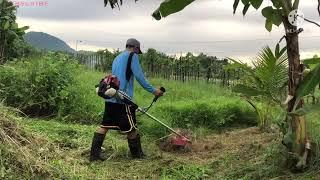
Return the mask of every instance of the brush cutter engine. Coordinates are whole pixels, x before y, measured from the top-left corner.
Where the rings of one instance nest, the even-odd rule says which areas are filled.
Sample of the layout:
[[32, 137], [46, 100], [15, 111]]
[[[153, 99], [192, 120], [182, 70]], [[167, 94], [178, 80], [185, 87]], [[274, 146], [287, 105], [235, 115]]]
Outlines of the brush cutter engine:
[[113, 97], [117, 90], [119, 90], [120, 82], [118, 78], [114, 75], [107, 75], [102, 79], [98, 85], [96, 85], [96, 91], [99, 96], [105, 99], [109, 99]]

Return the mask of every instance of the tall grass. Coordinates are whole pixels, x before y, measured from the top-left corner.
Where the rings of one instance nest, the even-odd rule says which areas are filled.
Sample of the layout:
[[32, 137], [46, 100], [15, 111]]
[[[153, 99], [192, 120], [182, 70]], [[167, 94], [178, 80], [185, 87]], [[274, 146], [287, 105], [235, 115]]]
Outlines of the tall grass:
[[[185, 83], [177, 81], [171, 81], [160, 79], [151, 79], [152, 84], [158, 87], [162, 86], [166, 88], [166, 92], [164, 96], [160, 98], [150, 110], [149, 112], [168, 124], [175, 127], [193, 129], [203, 127], [214, 129], [231, 125], [256, 125], [256, 115], [251, 107], [247, 103], [227, 89], [222, 87], [205, 83], [193, 82], [187, 82]], [[141, 121], [142, 130], [150, 134], [160, 135], [166, 133], [167, 130], [152, 120], [144, 116], [138, 117]], [[136, 86], [135, 93], [135, 101], [141, 106], [148, 106], [152, 100], [153, 96], [145, 91], [137, 84], [134, 85]]]
[[[105, 74], [97, 71], [89, 70], [82, 66], [76, 64], [70, 59], [57, 58], [56, 56], [50, 56], [43, 59], [14, 63], [4, 66], [0, 68], [1, 80], [0, 91], [5, 92], [1, 96], [8, 105], [19, 108], [27, 114], [36, 115], [49, 115], [60, 121], [88, 124], [99, 124], [102, 119], [101, 115], [104, 109], [104, 100], [95, 94], [95, 86]], [[189, 82], [185, 83], [160, 79], [151, 79], [151, 83], [157, 87], [163, 86], [167, 89], [165, 96], [161, 97], [150, 111], [153, 114], [161, 119], [168, 124], [177, 127], [191, 128], [196, 127], [204, 127], [215, 128], [237, 124], [251, 125], [256, 123], [253, 109], [230, 91], [224, 88], [214, 85], [198, 82]], [[164, 134], [167, 131], [162, 127], [144, 116], [139, 116], [139, 122], [142, 128], [147, 132], [149, 131], [156, 135]], [[134, 100], [141, 106], [148, 106], [153, 99], [153, 95], [147, 92], [137, 83], [135, 83], [135, 93]]]
[[316, 109], [319, 111], [314, 111], [311, 113], [307, 114], [307, 130], [309, 137], [311, 140], [313, 146], [311, 147], [312, 149], [313, 154], [311, 155], [313, 156], [312, 159], [311, 166], [314, 168], [320, 169], [320, 133], [319, 135], [320, 129], [320, 104], [319, 107]]
[[104, 100], [98, 96], [96, 94], [95, 90], [95, 86], [103, 76], [103, 73], [89, 70], [84, 67], [79, 67], [75, 73], [74, 83], [66, 88], [66, 92], [69, 92], [68, 100], [63, 104], [59, 107], [59, 113], [57, 118], [62, 121], [79, 123], [90, 124], [98, 123], [101, 118], [101, 113], [103, 113], [104, 107]]

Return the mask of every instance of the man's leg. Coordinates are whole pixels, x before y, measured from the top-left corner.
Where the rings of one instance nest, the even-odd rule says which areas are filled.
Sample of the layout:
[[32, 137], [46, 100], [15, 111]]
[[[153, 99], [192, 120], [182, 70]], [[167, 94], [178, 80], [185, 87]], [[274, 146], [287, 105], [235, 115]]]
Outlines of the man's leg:
[[94, 161], [99, 160], [104, 161], [105, 159], [105, 158], [101, 156], [101, 149], [103, 142], [105, 138], [105, 136], [108, 130], [107, 128], [103, 128], [99, 127], [96, 132], [95, 132], [93, 137], [91, 149], [90, 156], [90, 161]]
[[145, 156], [142, 150], [140, 139], [140, 136], [137, 130], [135, 129], [133, 129], [133, 130], [127, 133], [128, 144], [130, 149], [131, 154], [133, 158], [143, 158]]

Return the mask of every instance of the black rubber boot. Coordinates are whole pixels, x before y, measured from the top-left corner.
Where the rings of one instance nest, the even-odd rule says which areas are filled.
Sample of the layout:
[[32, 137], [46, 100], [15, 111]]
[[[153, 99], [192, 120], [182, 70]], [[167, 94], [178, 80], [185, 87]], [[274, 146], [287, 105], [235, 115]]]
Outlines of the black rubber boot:
[[145, 155], [142, 150], [140, 139], [140, 135], [136, 135], [138, 136], [134, 139], [128, 139], [128, 143], [132, 157], [133, 158], [144, 158], [145, 156]]
[[102, 161], [106, 160], [105, 158], [101, 156], [101, 149], [105, 136], [105, 134], [102, 134], [95, 132], [93, 137], [91, 149], [90, 155], [90, 159], [88, 160], [92, 161], [96, 161], [98, 160]]

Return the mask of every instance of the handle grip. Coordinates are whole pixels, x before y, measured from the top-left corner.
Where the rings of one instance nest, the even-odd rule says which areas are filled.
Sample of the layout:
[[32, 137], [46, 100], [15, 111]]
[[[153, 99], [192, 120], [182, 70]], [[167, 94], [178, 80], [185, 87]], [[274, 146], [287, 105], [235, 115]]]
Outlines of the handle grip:
[[166, 91], [164, 87], [161, 87], [160, 89], [164, 94]]
[[[156, 102], [158, 100], [159, 96], [155, 96], [157, 97], [154, 97], [153, 102]], [[164, 94], [166, 91], [164, 87], [161, 87], [160, 89]]]

